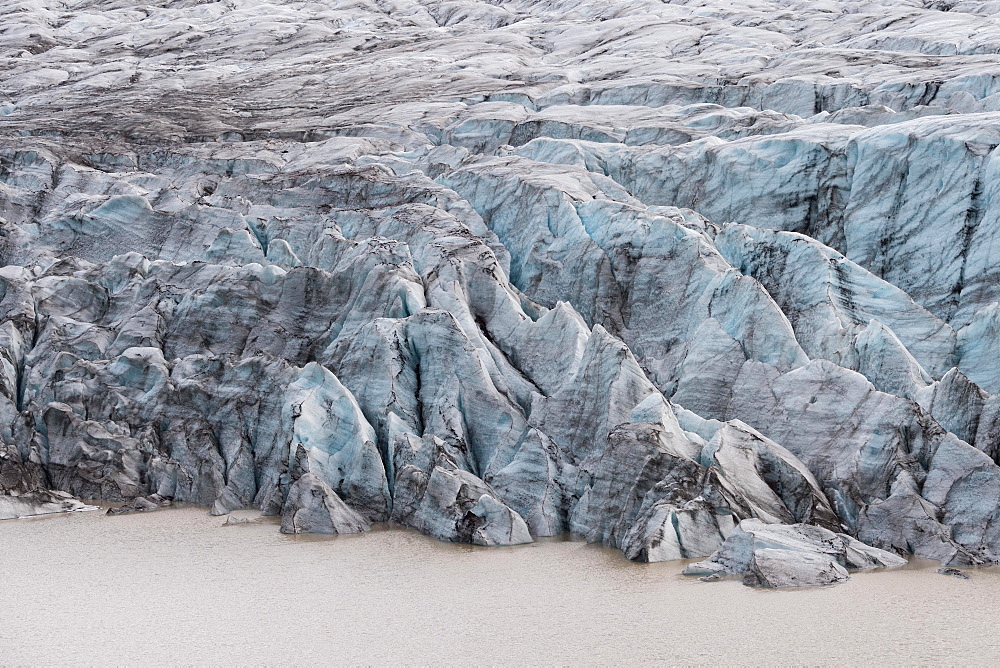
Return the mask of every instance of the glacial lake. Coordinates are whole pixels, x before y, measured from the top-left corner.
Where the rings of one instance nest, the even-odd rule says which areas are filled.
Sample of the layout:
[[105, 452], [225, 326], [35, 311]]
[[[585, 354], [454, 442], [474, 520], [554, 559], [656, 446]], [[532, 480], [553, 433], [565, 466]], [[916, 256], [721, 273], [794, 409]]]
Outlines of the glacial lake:
[[1000, 569], [970, 569], [970, 581], [939, 575], [927, 561], [892, 571], [854, 574], [849, 582], [832, 587], [782, 591], [754, 590], [734, 581], [706, 583], [679, 574], [684, 563], [640, 564], [628, 562], [617, 550], [553, 539], [515, 548], [482, 548], [440, 543], [410, 531], [388, 528], [357, 536], [325, 537], [282, 536], [272, 519], [227, 527], [204, 509], [188, 507], [115, 517], [93, 512], [0, 522], [0, 593], [0, 665], [213, 664], [819, 664], [988, 664], [1000, 661], [1000, 640], [995, 619], [1000, 593]]

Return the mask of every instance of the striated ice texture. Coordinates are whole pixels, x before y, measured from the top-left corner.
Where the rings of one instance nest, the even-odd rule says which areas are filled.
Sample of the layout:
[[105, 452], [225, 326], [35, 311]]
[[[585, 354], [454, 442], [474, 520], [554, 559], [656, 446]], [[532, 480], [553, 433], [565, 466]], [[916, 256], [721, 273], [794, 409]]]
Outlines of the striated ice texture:
[[508, 546], [567, 532], [647, 561], [708, 557], [764, 587], [840, 581], [850, 568], [896, 563], [884, 551], [966, 565], [1000, 561], [1000, 2], [985, 0], [674, 0], [393, 0], [386, 2], [117, 2], [0, 2], [0, 517], [78, 509], [74, 497], [153, 507], [170, 500], [202, 504], [218, 515], [249, 507], [282, 517], [282, 532], [351, 533], [386, 520], [449, 541]]

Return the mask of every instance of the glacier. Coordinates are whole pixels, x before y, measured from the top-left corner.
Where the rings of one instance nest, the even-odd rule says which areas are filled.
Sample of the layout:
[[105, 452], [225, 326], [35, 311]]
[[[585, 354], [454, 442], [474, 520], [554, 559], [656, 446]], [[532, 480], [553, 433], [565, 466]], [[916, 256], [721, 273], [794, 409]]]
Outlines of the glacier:
[[893, 566], [910, 554], [958, 567], [1000, 562], [1000, 10], [996, 0], [557, 0], [359, 0], [327, 2], [161, 0], [140, 6], [114, 0], [0, 0], [0, 518], [85, 509], [91, 500], [143, 511], [174, 502], [200, 504], [219, 516], [247, 507], [281, 518], [281, 532], [358, 533], [386, 521], [447, 541], [507, 546], [562, 534], [619, 548], [633, 560], [703, 559], [700, 573], [739, 573], [752, 586], [785, 586], [842, 582], [850, 569]]

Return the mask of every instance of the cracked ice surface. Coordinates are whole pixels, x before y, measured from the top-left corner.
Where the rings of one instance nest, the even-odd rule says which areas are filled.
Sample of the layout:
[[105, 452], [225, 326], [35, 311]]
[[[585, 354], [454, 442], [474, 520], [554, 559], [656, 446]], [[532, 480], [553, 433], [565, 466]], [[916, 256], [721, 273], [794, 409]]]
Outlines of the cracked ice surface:
[[[744, 522], [817, 527], [890, 551], [966, 565], [1000, 560], [1000, 75], [1000, 2], [742, 0], [270, 2], [1, 2], [0, 9], [0, 482], [9, 516], [58, 509], [63, 495], [120, 502], [152, 495], [202, 504], [219, 514], [250, 506], [282, 517], [285, 531], [355, 532], [389, 520], [444, 539], [502, 546], [568, 531], [644, 560], [708, 557]], [[760, 563], [780, 572], [782, 559], [764, 549]], [[815, 572], [845, 578], [841, 566]]]

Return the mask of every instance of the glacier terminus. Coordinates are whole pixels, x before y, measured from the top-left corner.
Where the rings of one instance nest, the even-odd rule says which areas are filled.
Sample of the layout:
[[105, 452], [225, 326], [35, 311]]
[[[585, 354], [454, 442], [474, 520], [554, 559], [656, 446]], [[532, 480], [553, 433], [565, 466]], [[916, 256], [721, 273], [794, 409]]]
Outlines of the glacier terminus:
[[278, 518], [285, 533], [363, 533], [386, 521], [446, 541], [503, 547], [559, 534], [611, 546], [636, 561], [698, 560], [686, 569], [698, 577], [739, 576], [748, 586], [779, 587], [842, 582], [852, 570], [900, 566], [910, 555], [960, 567], [1000, 563], [1000, 2], [993, 0], [186, 0], [0, 0], [0, 519], [78, 510], [103, 501], [124, 512], [190, 502], [220, 516], [250, 508]]

